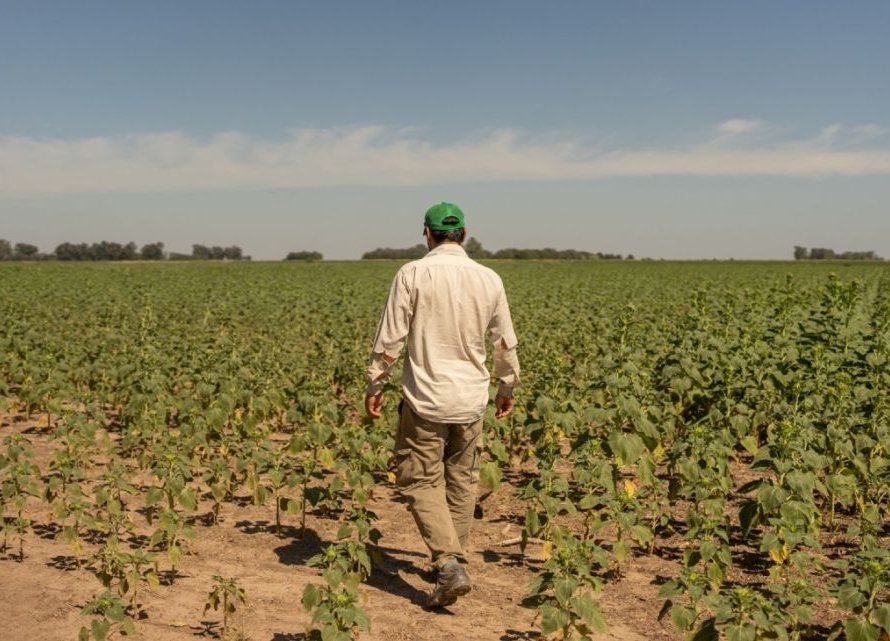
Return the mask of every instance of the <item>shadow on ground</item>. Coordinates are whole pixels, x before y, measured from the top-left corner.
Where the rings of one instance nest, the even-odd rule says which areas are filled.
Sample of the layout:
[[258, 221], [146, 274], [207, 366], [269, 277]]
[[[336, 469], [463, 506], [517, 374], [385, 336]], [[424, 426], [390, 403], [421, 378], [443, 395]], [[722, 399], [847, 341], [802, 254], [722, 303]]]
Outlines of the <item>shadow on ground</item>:
[[508, 629], [499, 639], [499, 641], [528, 641], [540, 639], [541, 637], [540, 633], [536, 631], [523, 631]]
[[[287, 534], [284, 538], [290, 541], [273, 550], [283, 565], [305, 565], [307, 560], [324, 549], [325, 543], [314, 530], [308, 528], [302, 531], [298, 528], [288, 527], [281, 530]], [[239, 527], [246, 522], [239, 522]]]

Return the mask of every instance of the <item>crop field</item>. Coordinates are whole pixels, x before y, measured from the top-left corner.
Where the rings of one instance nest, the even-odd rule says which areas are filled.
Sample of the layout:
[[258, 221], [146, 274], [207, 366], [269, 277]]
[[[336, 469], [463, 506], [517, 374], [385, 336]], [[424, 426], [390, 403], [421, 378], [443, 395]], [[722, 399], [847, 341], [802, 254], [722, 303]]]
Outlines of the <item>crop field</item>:
[[866, 263], [491, 262], [504, 279], [519, 341], [523, 379], [514, 413], [502, 421], [487, 414], [482, 480], [469, 560], [475, 590], [446, 610], [426, 611], [421, 604], [432, 583], [427, 555], [410, 515], [395, 491], [390, 463], [399, 378], [385, 390], [385, 418], [372, 423], [363, 416], [363, 374], [377, 321], [398, 262], [338, 263], [0, 264], [0, 639], [42, 641], [133, 637], [148, 640], [250, 639], [254, 641], [621, 639], [847, 639], [851, 641], [889, 641], [890, 628], [890, 268]]

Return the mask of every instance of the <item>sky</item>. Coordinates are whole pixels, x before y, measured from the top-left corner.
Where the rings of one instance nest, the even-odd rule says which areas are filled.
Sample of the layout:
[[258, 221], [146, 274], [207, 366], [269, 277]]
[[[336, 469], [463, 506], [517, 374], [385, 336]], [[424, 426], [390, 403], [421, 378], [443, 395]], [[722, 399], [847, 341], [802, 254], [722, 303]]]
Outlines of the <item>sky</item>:
[[405, 247], [421, 242], [423, 212], [442, 199], [462, 206], [469, 232], [487, 248], [554, 247], [672, 259], [790, 259], [795, 245], [890, 253], [890, 2], [809, 0], [561, 2], [489, 1], [236, 2], [232, 1], [56, 2], [0, 0], [0, 239], [35, 244], [48, 253], [62, 242], [164, 242], [168, 250], [189, 253], [193, 244], [237, 246], [256, 259], [281, 259], [290, 251], [314, 250], [331, 259], [353, 259], [378, 246]]

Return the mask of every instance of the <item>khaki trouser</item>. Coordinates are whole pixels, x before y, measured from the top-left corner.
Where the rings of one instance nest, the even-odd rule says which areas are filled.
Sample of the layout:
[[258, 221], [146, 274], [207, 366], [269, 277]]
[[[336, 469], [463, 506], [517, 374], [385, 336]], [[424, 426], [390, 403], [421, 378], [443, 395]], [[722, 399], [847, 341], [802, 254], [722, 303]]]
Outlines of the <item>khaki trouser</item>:
[[420, 418], [404, 400], [400, 406], [400, 413], [395, 449], [397, 486], [407, 501], [422, 536], [432, 555], [433, 562], [438, 568], [452, 557], [465, 562], [470, 528], [474, 513], [482, 443], [482, 420], [464, 424], [436, 423]]

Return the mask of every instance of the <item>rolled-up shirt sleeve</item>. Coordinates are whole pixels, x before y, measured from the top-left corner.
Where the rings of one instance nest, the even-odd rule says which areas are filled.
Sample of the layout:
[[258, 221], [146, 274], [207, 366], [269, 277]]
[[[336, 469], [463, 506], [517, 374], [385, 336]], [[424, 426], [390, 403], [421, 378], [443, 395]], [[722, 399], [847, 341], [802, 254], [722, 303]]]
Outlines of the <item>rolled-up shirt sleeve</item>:
[[516, 349], [518, 341], [513, 328], [511, 316], [505, 292], [501, 290], [496, 308], [488, 327], [493, 345], [493, 356], [495, 373], [498, 383], [498, 394], [502, 396], [511, 396], [514, 389], [520, 382], [520, 368]]
[[390, 377], [392, 367], [400, 355], [410, 328], [412, 313], [409, 288], [404, 274], [400, 271], [393, 280], [387, 301], [380, 319], [375, 337], [369, 366], [365, 374], [367, 385], [366, 395], [374, 395], [380, 392]]

